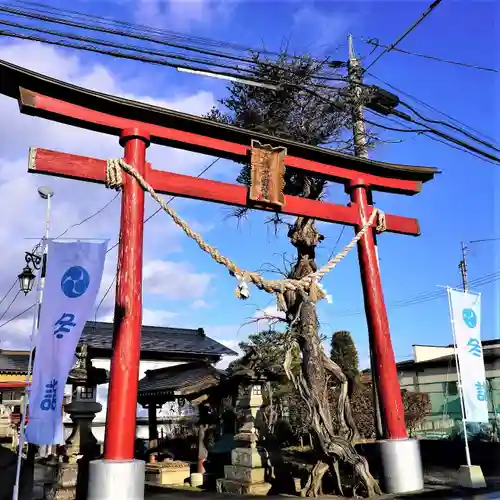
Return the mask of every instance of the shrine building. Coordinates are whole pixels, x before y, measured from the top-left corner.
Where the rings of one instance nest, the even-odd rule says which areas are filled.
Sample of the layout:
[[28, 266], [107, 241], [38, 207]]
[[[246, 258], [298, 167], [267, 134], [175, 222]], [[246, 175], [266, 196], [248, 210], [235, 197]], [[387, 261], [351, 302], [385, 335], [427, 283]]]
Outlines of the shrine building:
[[[141, 357], [139, 379], [143, 378], [148, 371], [185, 363], [200, 363], [212, 365], [220, 361], [223, 356], [237, 356], [234, 351], [205, 335], [203, 328], [194, 329], [148, 326], [143, 325], [141, 336]], [[0, 439], [3, 431], [5, 436], [10, 436], [10, 414], [20, 412], [28, 370], [29, 350], [0, 350], [0, 415]], [[113, 323], [97, 322], [90, 321], [85, 327], [80, 340], [79, 347], [85, 346], [87, 354], [95, 367], [109, 370], [112, 348]], [[104, 423], [106, 419], [106, 407], [108, 383], [97, 387], [97, 400], [105, 407], [97, 415], [93, 423], [93, 432], [99, 443], [104, 441]], [[139, 435], [147, 435], [147, 420], [139, 416], [137, 423]], [[92, 399], [96, 394], [80, 394], [80, 397]], [[65, 424], [71, 425], [69, 418], [65, 418]]]

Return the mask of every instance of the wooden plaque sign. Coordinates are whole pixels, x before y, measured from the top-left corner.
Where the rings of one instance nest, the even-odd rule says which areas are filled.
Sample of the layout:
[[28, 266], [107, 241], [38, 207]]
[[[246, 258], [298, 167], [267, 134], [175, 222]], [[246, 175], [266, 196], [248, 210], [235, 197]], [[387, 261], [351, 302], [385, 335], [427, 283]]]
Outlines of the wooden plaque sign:
[[251, 147], [251, 182], [249, 194], [249, 199], [253, 202], [267, 204], [279, 207], [283, 207], [285, 202], [284, 193], [285, 181], [284, 177], [285, 173], [285, 166], [286, 148], [282, 147], [273, 147], [270, 145], [262, 145], [257, 140], [252, 140]]

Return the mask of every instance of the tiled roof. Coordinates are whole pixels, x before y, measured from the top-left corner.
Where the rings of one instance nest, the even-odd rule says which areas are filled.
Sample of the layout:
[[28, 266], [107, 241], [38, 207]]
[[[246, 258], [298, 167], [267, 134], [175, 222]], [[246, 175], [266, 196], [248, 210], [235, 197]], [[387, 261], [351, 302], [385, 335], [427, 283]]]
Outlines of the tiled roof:
[[[162, 327], [143, 326], [141, 337], [141, 356], [146, 353], [166, 356], [171, 355], [186, 355], [214, 357], [225, 355], [230, 356], [237, 356], [235, 352], [225, 346], [205, 335], [203, 329], [196, 330]], [[106, 351], [112, 351], [112, 343], [113, 323], [96, 322], [90, 321], [85, 327], [80, 342], [86, 344], [91, 348]], [[11, 373], [27, 373], [29, 352], [0, 350], [0, 372], [5, 371]]]
[[[201, 328], [197, 330], [165, 327], [143, 326], [141, 337], [141, 352], [158, 353], [185, 354], [192, 354], [212, 356], [219, 356], [223, 355], [236, 356], [235, 352], [204, 334], [204, 330]], [[97, 349], [112, 349], [112, 342], [113, 324], [100, 322], [88, 322], [84, 329], [80, 342], [88, 345], [89, 347]]]
[[29, 357], [29, 353], [24, 351], [10, 351], [0, 350], [0, 372], [5, 372], [23, 374], [27, 374], [28, 370]]
[[195, 362], [171, 366], [154, 370], [150, 370], [146, 372], [146, 376], [139, 381], [139, 398], [154, 395], [162, 394], [180, 396], [187, 396], [198, 393], [211, 387], [218, 385], [223, 375], [221, 371], [208, 364], [200, 362]]

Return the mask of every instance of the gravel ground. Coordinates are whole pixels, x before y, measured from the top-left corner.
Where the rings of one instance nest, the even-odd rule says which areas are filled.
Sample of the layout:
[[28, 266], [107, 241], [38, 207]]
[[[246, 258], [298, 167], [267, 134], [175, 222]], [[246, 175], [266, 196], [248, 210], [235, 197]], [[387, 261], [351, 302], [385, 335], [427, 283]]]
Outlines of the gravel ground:
[[[490, 487], [498, 488], [499, 492], [492, 492], [480, 494], [475, 494], [472, 492], [464, 492], [456, 489], [458, 478], [458, 471], [441, 468], [436, 468], [425, 472], [426, 491], [418, 494], [401, 496], [395, 495], [385, 495], [380, 498], [387, 499], [394, 499], [403, 498], [407, 500], [422, 498], [431, 500], [436, 499], [448, 499], [458, 500], [466, 498], [472, 500], [500, 500], [500, 476], [486, 478]], [[231, 495], [219, 495], [212, 492], [208, 493], [193, 492], [169, 489], [162, 491], [156, 489], [153, 491], [146, 491], [145, 500], [191, 500], [196, 496], [208, 497], [212, 500], [217, 497], [228, 499]], [[50, 479], [50, 474], [47, 467], [38, 465], [35, 467], [34, 480], [34, 488], [32, 500], [41, 500], [43, 497], [43, 481]], [[323, 496], [324, 500], [339, 500], [344, 497], [332, 496]], [[268, 497], [269, 499], [274, 498], [284, 498], [282, 497]]]

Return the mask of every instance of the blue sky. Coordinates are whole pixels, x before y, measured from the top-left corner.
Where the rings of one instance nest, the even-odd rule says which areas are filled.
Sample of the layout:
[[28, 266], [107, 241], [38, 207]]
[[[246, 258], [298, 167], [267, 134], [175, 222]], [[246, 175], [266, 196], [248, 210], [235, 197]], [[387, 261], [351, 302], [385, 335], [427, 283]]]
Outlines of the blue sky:
[[[394, 347], [398, 360], [410, 357], [412, 344], [447, 344], [451, 342], [448, 306], [444, 298], [406, 307], [391, 307], [392, 303], [437, 290], [439, 285], [456, 285], [460, 279], [458, 268], [461, 241], [500, 237], [496, 213], [500, 208], [496, 186], [500, 180], [497, 167], [424, 137], [394, 132], [381, 132], [381, 138], [402, 141], [382, 145], [371, 153], [372, 159], [437, 167], [443, 171], [415, 197], [375, 194], [376, 204], [385, 212], [419, 218], [422, 234], [419, 238], [387, 234], [378, 238], [381, 269]], [[372, 49], [362, 40], [374, 37], [389, 45], [427, 9], [428, 2], [406, 1], [297, 2], [293, 1], [219, 1], [197, 0], [173, 3], [167, 1], [111, 2], [102, 1], [50, 1], [51, 5], [143, 24], [155, 23], [157, 27], [249, 46], [277, 50], [285, 40], [297, 54], [308, 50], [317, 56], [330, 55], [341, 60], [347, 59], [347, 34], [352, 32], [358, 54], [366, 57]], [[370, 69], [370, 73], [496, 139], [500, 138], [496, 95], [500, 89], [493, 73], [453, 66], [394, 52], [384, 56]], [[455, 2], [445, 1], [400, 44], [402, 49], [496, 68], [500, 68], [497, 50], [499, 40], [494, 28], [500, 9], [492, 2]], [[293, 254], [284, 230], [276, 237], [271, 228], [263, 224], [264, 216], [255, 213], [239, 224], [228, 216], [229, 209], [197, 202], [178, 200], [172, 204], [182, 215], [193, 216], [208, 227], [206, 239], [244, 268], [257, 269], [265, 262], [280, 263], [279, 252]], [[234, 280], [191, 242], [184, 241], [176, 257], [190, 263], [198, 271], [216, 275], [205, 299], [209, 308], [191, 309], [176, 320], [178, 326], [206, 327], [208, 333], [227, 340], [242, 340], [255, 326], [238, 327], [254, 314], [256, 307], [266, 307], [273, 299], [254, 289], [250, 301], [240, 302], [233, 297]], [[171, 98], [204, 90], [222, 98], [226, 85], [211, 79], [177, 73], [172, 69], [78, 52], [82, 65], [102, 64], [110, 69], [128, 92], [160, 98]], [[329, 335], [335, 330], [346, 329], [353, 333], [363, 360], [367, 358], [367, 333], [356, 253], [352, 252], [323, 282], [333, 297], [333, 305], [320, 304], [321, 333]], [[473, 279], [500, 270], [497, 243], [472, 244], [469, 262], [469, 278]], [[498, 337], [498, 286], [494, 282], [477, 290], [483, 293], [483, 338]], [[326, 239], [317, 252], [319, 264], [326, 261], [339, 234], [340, 226], [320, 224]], [[147, 306], [183, 312], [188, 306], [182, 301], [168, 301], [145, 290]], [[221, 162], [210, 176], [234, 180], [237, 170], [227, 162]], [[331, 187], [330, 199], [339, 203], [348, 202], [341, 190]], [[353, 236], [349, 227], [343, 235], [339, 249]], [[432, 119], [444, 118], [420, 106]], [[384, 85], [370, 76], [366, 82]], [[374, 59], [374, 53], [363, 61], [367, 64]], [[411, 99], [401, 94], [403, 100], [415, 105]]]

